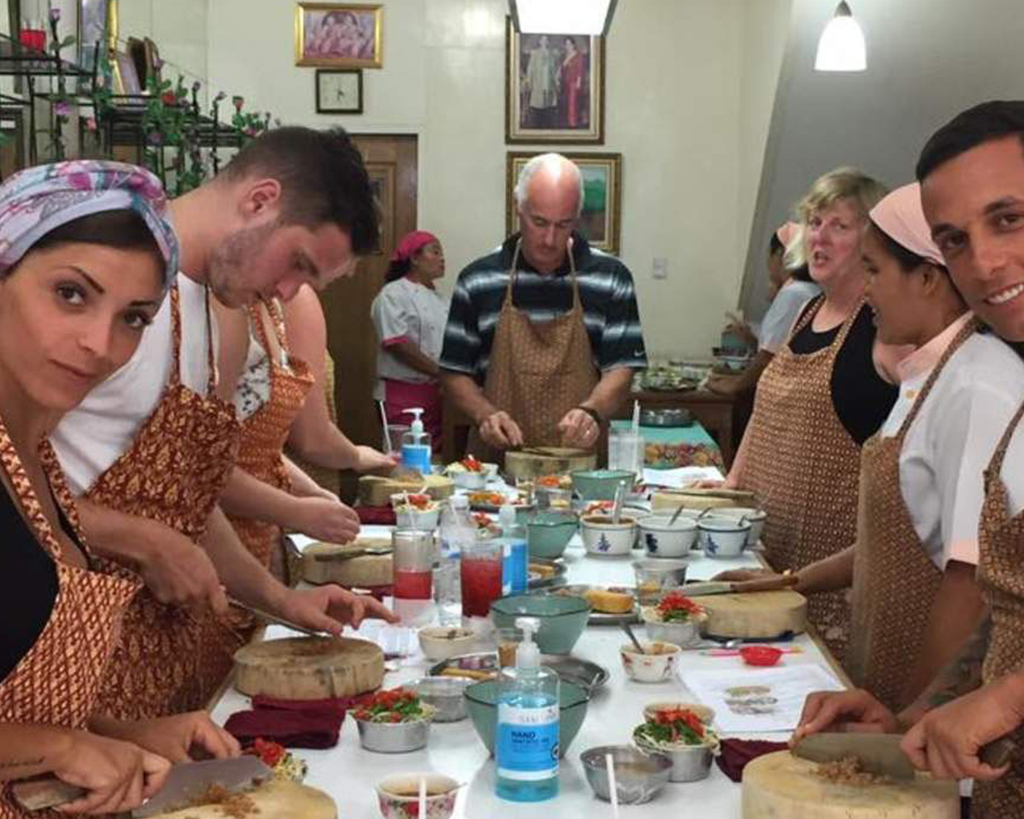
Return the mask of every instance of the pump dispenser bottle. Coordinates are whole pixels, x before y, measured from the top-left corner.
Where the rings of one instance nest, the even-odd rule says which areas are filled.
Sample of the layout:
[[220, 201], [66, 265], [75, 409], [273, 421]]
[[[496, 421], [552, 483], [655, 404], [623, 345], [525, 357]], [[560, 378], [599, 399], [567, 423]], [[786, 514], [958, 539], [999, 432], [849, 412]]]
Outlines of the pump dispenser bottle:
[[539, 619], [527, 617], [516, 618], [516, 627], [523, 631], [524, 637], [517, 650], [515, 668], [503, 670], [499, 683], [498, 724], [496, 747], [497, 780], [496, 793], [500, 798], [520, 802], [532, 802], [550, 799], [558, 795], [559, 744], [560, 716], [559, 679], [555, 673], [541, 666], [539, 649], [532, 637], [539, 627]]
[[417, 470], [424, 476], [431, 473], [431, 458], [432, 450], [430, 434], [425, 432], [421, 416], [424, 410], [420, 408], [412, 408], [403, 411], [415, 415], [409, 431], [403, 434], [401, 446], [401, 463], [404, 468]]

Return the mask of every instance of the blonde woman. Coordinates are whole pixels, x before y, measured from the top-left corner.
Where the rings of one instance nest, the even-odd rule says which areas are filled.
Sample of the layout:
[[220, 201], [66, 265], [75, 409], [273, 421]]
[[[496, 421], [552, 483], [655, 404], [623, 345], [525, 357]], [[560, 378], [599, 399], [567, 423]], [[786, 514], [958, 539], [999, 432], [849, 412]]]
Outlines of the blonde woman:
[[[767, 559], [774, 571], [795, 570], [836, 553], [854, 543], [861, 445], [879, 429], [898, 396], [891, 373], [903, 350], [881, 346], [865, 297], [865, 281], [861, 261], [861, 242], [869, 224], [868, 213], [886, 192], [880, 183], [854, 168], [839, 168], [818, 178], [796, 208], [802, 225], [803, 252], [812, 278], [823, 291], [802, 310], [787, 343], [778, 352], [759, 380], [752, 417], [725, 485], [753, 490], [769, 514], [763, 536]], [[818, 595], [808, 603], [809, 618], [839, 660], [845, 656], [850, 618], [849, 606], [842, 591]]]

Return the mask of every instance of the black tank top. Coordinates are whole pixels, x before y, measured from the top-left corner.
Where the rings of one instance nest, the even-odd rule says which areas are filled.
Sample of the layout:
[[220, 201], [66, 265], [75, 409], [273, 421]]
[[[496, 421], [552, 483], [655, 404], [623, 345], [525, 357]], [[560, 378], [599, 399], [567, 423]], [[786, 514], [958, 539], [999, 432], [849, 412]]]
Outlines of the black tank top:
[[[837, 355], [831, 378], [830, 387], [833, 406], [841, 423], [855, 442], [860, 446], [879, 429], [891, 410], [899, 394], [898, 387], [887, 382], [879, 376], [874, 364], [873, 351], [876, 333], [872, 312], [865, 304], [859, 311], [841, 349]], [[832, 344], [837, 338], [841, 325], [821, 333], [815, 332], [812, 327], [813, 322], [808, 322], [789, 342], [790, 350], [797, 355], [814, 353]], [[800, 314], [802, 319], [819, 299], [812, 299]]]
[[[24, 520], [8, 491], [0, 485], [0, 530], [3, 534], [0, 543], [0, 653], [0, 681], [5, 679], [34, 645], [49, 620], [56, 598], [59, 584], [55, 564]], [[77, 539], [58, 504], [60, 523], [65, 532], [77, 543]]]

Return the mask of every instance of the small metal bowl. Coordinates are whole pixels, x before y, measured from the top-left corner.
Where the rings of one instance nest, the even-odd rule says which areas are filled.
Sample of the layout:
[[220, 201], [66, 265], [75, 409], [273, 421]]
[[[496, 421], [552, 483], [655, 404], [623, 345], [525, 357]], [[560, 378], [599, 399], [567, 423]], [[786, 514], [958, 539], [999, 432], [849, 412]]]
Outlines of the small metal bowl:
[[634, 739], [639, 750], [645, 754], [655, 754], [666, 757], [671, 761], [671, 767], [669, 781], [677, 783], [698, 781], [704, 779], [708, 776], [714, 754], [714, 745], [696, 745], [674, 750], [665, 750], [657, 749], [640, 739]]
[[407, 722], [394, 723], [374, 722], [357, 718], [353, 715], [358, 728], [361, 746], [366, 750], [381, 753], [404, 753], [420, 749], [427, 745], [431, 718]]
[[459, 721], [466, 718], [467, 714], [464, 691], [473, 681], [466, 678], [435, 676], [428, 676], [413, 683], [411, 687], [424, 702], [435, 707], [436, 711], [433, 717], [434, 722], [443, 723]]
[[672, 760], [661, 754], [644, 754], [635, 747], [622, 745], [592, 747], [580, 755], [588, 782], [597, 796], [606, 801], [610, 801], [610, 790], [606, 766], [606, 755], [612, 754], [615, 771], [617, 797], [620, 804], [639, 804], [647, 802], [657, 794], [669, 780], [672, 768]]

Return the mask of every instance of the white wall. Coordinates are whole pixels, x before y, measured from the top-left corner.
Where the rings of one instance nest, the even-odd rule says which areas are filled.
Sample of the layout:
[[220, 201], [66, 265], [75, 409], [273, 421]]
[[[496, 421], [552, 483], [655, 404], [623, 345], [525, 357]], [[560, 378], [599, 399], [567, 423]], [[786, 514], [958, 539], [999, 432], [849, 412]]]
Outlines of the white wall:
[[756, 306], [763, 291], [763, 257], [771, 231], [786, 218], [792, 206], [816, 176], [840, 164], [855, 164], [894, 187], [911, 180], [919, 150], [934, 130], [964, 108], [990, 98], [1021, 98], [1024, 72], [1024, 17], [1020, 0], [973, 0], [966, 2], [923, 0], [849, 0], [854, 14], [864, 28], [868, 47], [868, 71], [857, 74], [817, 74], [812, 69], [818, 37], [836, 4], [819, 0], [793, 0], [785, 57], [772, 123], [747, 264], [747, 284], [756, 283], [745, 301]]
[[[784, 26], [789, 0], [621, 0], [607, 44], [606, 144], [589, 149], [623, 153], [622, 257], [634, 272], [649, 351], [657, 355], [707, 355], [721, 330], [723, 312], [736, 302], [769, 108], [777, 70], [777, 48], [763, 41], [765, 27]], [[357, 133], [416, 133], [419, 137], [419, 224], [441, 235], [452, 271], [490, 249], [504, 237], [505, 152], [532, 148], [504, 145], [505, 0], [386, 0], [384, 16], [384, 70], [365, 70], [365, 113], [360, 116], [318, 116], [314, 109], [314, 69], [293, 66], [293, 2], [289, 0], [210, 0], [207, 21], [207, 67], [212, 87], [244, 95], [249, 106], [270, 110], [284, 122], [322, 126], [338, 123]], [[652, 259], [661, 255], [669, 260], [669, 279], [659, 282], [651, 278]]]

